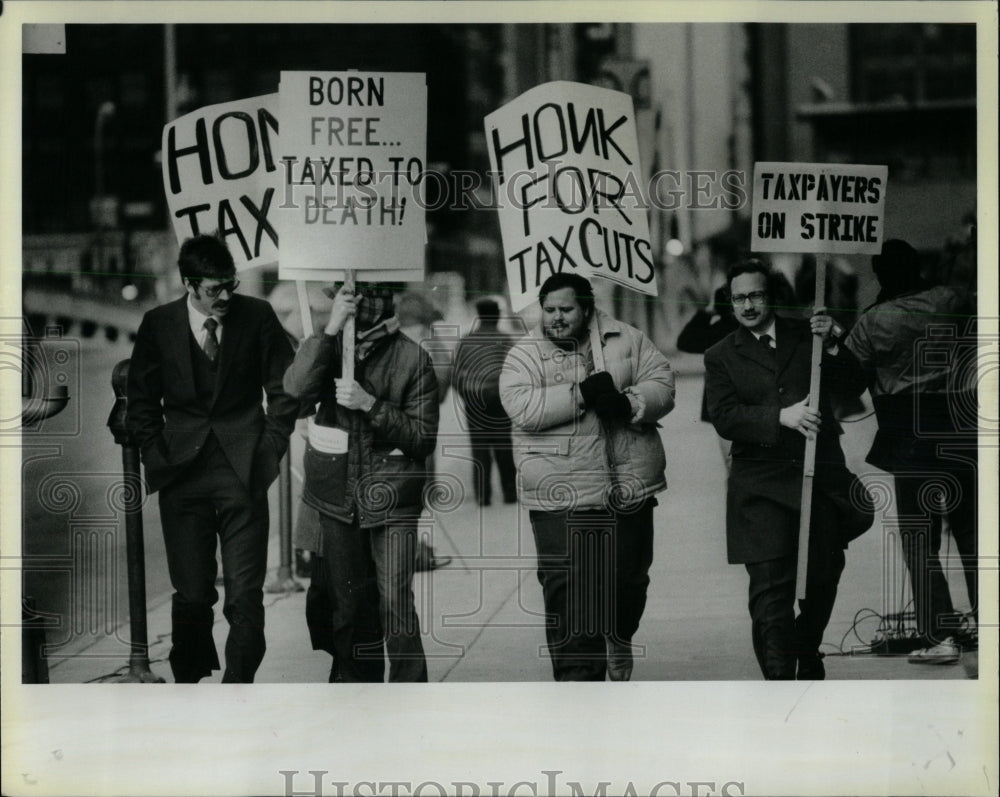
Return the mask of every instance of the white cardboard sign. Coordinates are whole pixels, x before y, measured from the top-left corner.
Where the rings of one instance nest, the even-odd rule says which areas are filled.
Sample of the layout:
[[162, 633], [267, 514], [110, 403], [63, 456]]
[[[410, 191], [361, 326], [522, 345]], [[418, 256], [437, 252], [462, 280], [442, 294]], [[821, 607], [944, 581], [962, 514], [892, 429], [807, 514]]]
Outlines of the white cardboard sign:
[[832, 254], [875, 254], [880, 253], [884, 234], [884, 209], [888, 167], [869, 165], [757, 162], [754, 171], [751, 249], [756, 252], [825, 253]]
[[537, 300], [538, 289], [549, 275], [563, 271], [576, 272], [587, 278], [603, 278], [648, 295], [656, 295], [656, 280], [646, 212], [646, 190], [643, 184], [633, 103], [629, 94], [573, 82], [558, 81], [536, 86], [485, 118], [485, 130], [495, 188], [512, 310], [519, 311]]
[[427, 91], [424, 73], [282, 71], [279, 89], [282, 130], [279, 162], [283, 200], [276, 212], [278, 235], [289, 244], [283, 247], [278, 271], [281, 278], [325, 280], [338, 277], [347, 269], [359, 270], [358, 279], [422, 280], [424, 271], [425, 211], [422, 195], [426, 155]]
[[162, 172], [168, 209], [178, 243], [198, 233], [217, 233], [226, 242], [239, 271], [256, 266], [272, 265], [278, 261], [278, 235], [274, 221], [275, 208], [280, 202], [279, 164], [276, 157], [278, 94], [272, 94], [203, 107], [164, 126], [162, 141]]

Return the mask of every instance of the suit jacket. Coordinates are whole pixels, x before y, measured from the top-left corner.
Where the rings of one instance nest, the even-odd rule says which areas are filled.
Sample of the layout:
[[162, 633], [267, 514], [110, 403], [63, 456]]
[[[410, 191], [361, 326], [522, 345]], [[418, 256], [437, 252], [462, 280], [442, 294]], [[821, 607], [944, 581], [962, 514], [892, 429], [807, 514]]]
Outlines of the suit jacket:
[[[210, 432], [214, 433], [221, 447], [242, 482], [252, 491], [264, 489], [274, 480], [300, 406], [283, 391], [282, 378], [293, 357], [292, 347], [271, 306], [264, 300], [234, 294], [224, 321], [214, 393], [208, 407], [197, 399], [186, 296], [147, 312], [138, 330], [128, 373], [127, 424], [141, 450], [149, 492], [155, 492], [173, 481], [198, 456]], [[262, 404], [265, 392], [268, 398], [266, 414]]]
[[[777, 349], [770, 355], [754, 336], [742, 326], [705, 352], [707, 402], [710, 419], [721, 437], [734, 441], [727, 498], [727, 550], [730, 563], [757, 562], [792, 554], [796, 551], [806, 437], [779, 424], [779, 410], [805, 399], [809, 391], [812, 338], [808, 322], [776, 318]], [[864, 374], [853, 355], [841, 344], [836, 357], [823, 353], [820, 404], [822, 422], [818, 436], [814, 490], [821, 490], [838, 505], [844, 542], [870, 527], [872, 514], [855, 508], [850, 492], [857, 491], [856, 499], [868, 497], [846, 466], [839, 440], [841, 429], [832, 412], [831, 393], [858, 394], [864, 389]]]

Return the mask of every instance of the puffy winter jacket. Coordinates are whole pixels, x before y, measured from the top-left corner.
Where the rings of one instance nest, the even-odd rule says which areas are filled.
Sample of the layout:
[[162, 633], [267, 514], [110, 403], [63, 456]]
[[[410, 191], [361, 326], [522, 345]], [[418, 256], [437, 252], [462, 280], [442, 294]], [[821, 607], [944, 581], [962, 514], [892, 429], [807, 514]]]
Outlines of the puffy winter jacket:
[[429, 357], [417, 344], [398, 331], [378, 341], [365, 360], [355, 365], [355, 380], [377, 400], [369, 413], [350, 410], [336, 403], [334, 378], [341, 376], [341, 338], [320, 333], [304, 340], [284, 378], [284, 390], [294, 397], [312, 403], [321, 402], [314, 421], [321, 426], [338, 427], [348, 433], [348, 450], [342, 454], [323, 453], [307, 445], [304, 461], [304, 502], [322, 512], [346, 522], [356, 519], [362, 527], [382, 525], [394, 517], [418, 515], [422, 506], [422, 491], [429, 475], [424, 462], [435, 447], [439, 415], [436, 377]]
[[545, 338], [540, 326], [519, 340], [507, 355], [500, 379], [501, 400], [511, 418], [520, 501], [525, 508], [548, 511], [571, 509], [626, 508], [666, 488], [665, 454], [656, 422], [674, 408], [675, 378], [668, 361], [642, 332], [598, 311], [605, 364], [617, 388], [633, 394], [639, 413], [628, 423], [602, 423], [594, 412], [582, 410], [576, 385], [593, 371], [588, 342], [575, 351], [564, 351]]

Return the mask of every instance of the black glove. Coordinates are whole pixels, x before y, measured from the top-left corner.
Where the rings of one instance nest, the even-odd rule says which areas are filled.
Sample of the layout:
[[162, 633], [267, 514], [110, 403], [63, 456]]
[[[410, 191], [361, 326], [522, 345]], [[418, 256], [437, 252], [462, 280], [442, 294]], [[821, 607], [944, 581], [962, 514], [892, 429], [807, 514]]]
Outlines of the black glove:
[[599, 418], [607, 422], [617, 421], [628, 423], [631, 419], [633, 412], [628, 396], [623, 392], [606, 393], [598, 397], [594, 408]]
[[614, 394], [618, 392], [611, 376], [607, 371], [602, 371], [593, 374], [579, 383], [579, 389], [585, 405], [586, 409], [593, 409], [598, 398], [604, 395]]

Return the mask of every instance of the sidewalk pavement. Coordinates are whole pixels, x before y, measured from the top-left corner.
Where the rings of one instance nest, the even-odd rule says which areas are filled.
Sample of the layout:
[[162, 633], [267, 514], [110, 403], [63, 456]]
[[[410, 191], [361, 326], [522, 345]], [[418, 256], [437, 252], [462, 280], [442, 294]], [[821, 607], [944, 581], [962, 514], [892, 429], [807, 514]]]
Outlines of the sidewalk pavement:
[[[751, 643], [744, 568], [726, 564], [724, 534], [725, 471], [713, 430], [699, 419], [702, 384], [699, 358], [689, 360], [678, 360], [678, 407], [661, 424], [668, 457], [668, 491], [659, 497], [654, 557], [648, 603], [638, 635], [634, 681], [760, 681]], [[551, 681], [551, 669], [545, 652], [541, 590], [535, 575], [535, 551], [527, 514], [514, 505], [497, 504], [480, 509], [464, 494], [472, 466], [452, 395], [444, 402], [437, 465], [442, 484], [432, 510], [424, 515], [420, 531], [430, 537], [437, 552], [455, 557], [451, 566], [415, 577], [414, 590], [431, 681], [466, 682]], [[860, 652], [875, 637], [879, 616], [905, 609], [902, 567], [878, 524], [850, 547], [838, 601], [823, 645], [828, 680], [977, 678], [978, 653], [966, 653], [953, 665], [913, 665], [903, 656], [876, 656]], [[311, 650], [304, 617], [305, 591], [265, 595], [267, 652], [257, 676], [257, 683], [326, 682], [330, 666], [329, 654]], [[49, 660], [51, 683], [111, 682], [128, 671], [128, 624], [73, 655]], [[166, 593], [148, 601], [149, 654], [153, 673], [169, 681], [170, 596]], [[849, 465], [860, 473], [875, 421], [870, 419], [849, 426], [844, 438]], [[221, 658], [227, 630], [219, 603], [214, 635]], [[274, 577], [279, 559], [277, 525], [272, 523], [270, 558]], [[202, 682], [221, 681], [221, 670]], [[957, 583], [954, 590], [957, 606], [962, 604]]]

